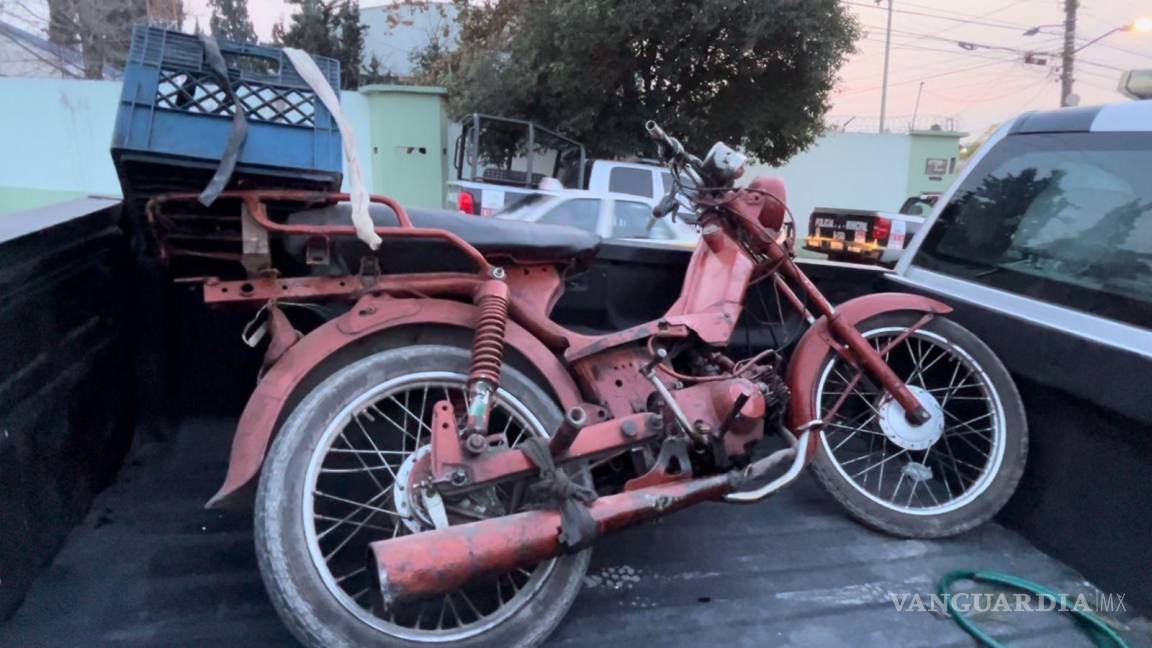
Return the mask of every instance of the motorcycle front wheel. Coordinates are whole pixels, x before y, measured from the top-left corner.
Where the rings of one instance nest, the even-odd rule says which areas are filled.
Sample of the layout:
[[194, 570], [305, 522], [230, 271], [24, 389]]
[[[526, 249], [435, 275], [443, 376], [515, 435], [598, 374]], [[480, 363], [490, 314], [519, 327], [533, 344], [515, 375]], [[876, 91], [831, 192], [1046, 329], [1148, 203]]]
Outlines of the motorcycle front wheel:
[[[256, 550], [261, 573], [275, 609], [293, 634], [309, 648], [420, 647], [477, 648], [481, 646], [534, 646], [548, 636], [564, 616], [579, 591], [591, 555], [589, 550], [472, 582], [455, 592], [400, 604], [383, 613], [375, 606], [365, 559], [369, 542], [427, 531], [435, 526], [420, 497], [412, 497], [411, 474], [428, 455], [433, 406], [444, 398], [464, 412], [470, 354], [467, 350], [444, 345], [416, 345], [375, 353], [334, 373], [311, 391], [286, 419], [263, 466], [255, 512]], [[511, 447], [528, 436], [546, 436], [558, 425], [562, 413], [546, 392], [516, 369], [506, 366], [493, 404], [489, 431], [503, 433]], [[450, 525], [515, 512], [514, 485], [495, 486], [443, 501]]]
[[860, 323], [857, 328], [930, 412], [933, 419], [920, 426], [908, 423], [901, 406], [867, 376], [853, 385], [857, 370], [837, 353], [828, 353], [811, 394], [818, 417], [825, 418], [839, 401], [840, 407], [821, 431], [821, 447], [812, 465], [819, 482], [851, 515], [868, 526], [903, 537], [936, 538], [959, 534], [987, 521], [1001, 509], [1015, 491], [1025, 467], [1029, 439], [1023, 403], [1007, 369], [980, 339], [954, 322], [939, 316], [901, 340], [901, 336], [923, 316], [919, 312], [884, 313]]

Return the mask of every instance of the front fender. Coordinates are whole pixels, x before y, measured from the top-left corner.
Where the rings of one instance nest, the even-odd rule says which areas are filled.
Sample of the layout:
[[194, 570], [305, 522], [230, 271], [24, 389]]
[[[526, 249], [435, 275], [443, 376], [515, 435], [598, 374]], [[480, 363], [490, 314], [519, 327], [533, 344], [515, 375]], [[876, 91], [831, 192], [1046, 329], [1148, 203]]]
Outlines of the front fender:
[[[788, 424], [792, 430], [817, 418], [814, 401], [811, 396], [825, 359], [837, 344], [828, 329], [829, 323], [828, 318], [820, 317], [801, 338], [790, 358], [785, 380], [791, 394], [791, 405], [789, 409]], [[838, 306], [835, 316], [854, 326], [867, 319], [883, 313], [901, 311], [910, 311], [940, 314], [947, 314], [953, 309], [944, 303], [923, 296], [906, 293], [876, 293], [852, 299]], [[814, 451], [818, 444], [814, 444], [809, 447]]]
[[[233, 442], [227, 475], [223, 485], [207, 504], [207, 508], [231, 508], [243, 503], [253, 488], [272, 438], [302, 382], [328, 358], [351, 345], [391, 329], [414, 325], [443, 325], [471, 329], [477, 318], [477, 308], [471, 304], [439, 299], [402, 299], [369, 296], [362, 299], [348, 312], [317, 328], [291, 347], [266, 373], [251, 396], [241, 416]], [[538, 370], [565, 409], [580, 404], [582, 399], [579, 389], [560, 360], [540, 341], [514, 321], [508, 321], [505, 333], [506, 345], [520, 354]]]

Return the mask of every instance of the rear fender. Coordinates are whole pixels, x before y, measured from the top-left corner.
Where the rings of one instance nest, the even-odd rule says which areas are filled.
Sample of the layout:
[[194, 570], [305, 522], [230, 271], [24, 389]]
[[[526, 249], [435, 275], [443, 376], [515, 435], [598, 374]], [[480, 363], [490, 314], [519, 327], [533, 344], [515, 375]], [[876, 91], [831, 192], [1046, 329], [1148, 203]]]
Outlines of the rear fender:
[[[251, 396], [241, 416], [233, 442], [227, 475], [223, 485], [207, 504], [207, 508], [234, 508], [246, 503], [253, 491], [270, 442], [288, 410], [302, 395], [297, 392], [312, 374], [339, 352], [391, 330], [416, 325], [440, 325], [470, 330], [477, 317], [477, 308], [471, 304], [439, 299], [399, 299], [388, 297], [364, 297], [349, 311], [314, 330], [290, 348], [266, 373]], [[560, 360], [540, 341], [514, 321], [508, 321], [505, 333], [506, 345], [520, 354], [543, 376], [552, 392], [565, 409], [581, 404], [582, 399], [579, 389]]]
[[[817, 418], [812, 396], [820, 371], [828, 354], [832, 352], [837, 345], [829, 329], [829, 320], [821, 316], [801, 338], [790, 358], [785, 380], [792, 396], [787, 425], [793, 430]], [[854, 326], [863, 321], [883, 313], [909, 311], [938, 314], [942, 315], [951, 312], [952, 308], [941, 302], [922, 296], [905, 293], [877, 293], [852, 299], [838, 306], [834, 316]], [[810, 444], [810, 454], [814, 454], [818, 444]]]

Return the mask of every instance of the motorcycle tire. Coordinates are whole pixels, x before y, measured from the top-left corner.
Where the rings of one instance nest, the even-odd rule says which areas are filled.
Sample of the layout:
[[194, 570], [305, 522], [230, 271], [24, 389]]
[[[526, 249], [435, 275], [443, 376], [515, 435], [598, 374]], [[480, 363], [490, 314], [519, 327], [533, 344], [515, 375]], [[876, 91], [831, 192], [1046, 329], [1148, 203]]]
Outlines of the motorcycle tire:
[[[1007, 503], [1017, 487], [1025, 469], [1028, 445], [1028, 430], [1024, 406], [1011, 375], [989, 347], [959, 324], [938, 316], [889, 350], [889, 364], [919, 397], [930, 394], [935, 414], [944, 425], [934, 441], [935, 429], [924, 432], [903, 420], [902, 411], [882, 390], [865, 380], [848, 390], [854, 371], [840, 355], [830, 351], [809, 394], [818, 417], [823, 418], [845, 391], [850, 395], [832, 422], [821, 431], [821, 446], [811, 465], [818, 481], [854, 518], [872, 528], [907, 538], [941, 538], [963, 533], [991, 519]], [[923, 317], [918, 311], [880, 314], [856, 325], [875, 348], [883, 349]], [[858, 400], [855, 414], [843, 412]], [[858, 448], [855, 455], [842, 448]]]
[[[421, 628], [423, 608], [416, 620], [417, 630], [400, 626], [378, 616], [371, 606], [350, 605], [325, 577], [328, 566], [317, 560], [309, 525], [316, 524], [305, 517], [310, 466], [326, 432], [348, 408], [370, 390], [414, 376], [450, 376], [454, 384], [465, 385], [471, 360], [468, 350], [444, 345], [417, 345], [376, 352], [334, 373], [313, 389], [288, 415], [269, 453], [260, 478], [255, 511], [255, 546], [262, 578], [277, 613], [299, 641], [310, 648], [364, 648], [370, 646], [417, 648], [430, 645], [446, 648], [477, 648], [481, 646], [535, 646], [545, 639], [561, 621], [577, 595], [589, 563], [591, 549], [553, 559], [529, 597], [495, 623], [485, 625], [478, 620], [466, 630], [454, 634]], [[496, 402], [514, 402], [538, 422], [540, 430], [546, 435], [557, 427], [563, 414], [545, 390], [511, 366], [504, 367]], [[452, 610], [464, 609], [464, 601], [457, 596]], [[503, 591], [498, 581], [497, 596]]]

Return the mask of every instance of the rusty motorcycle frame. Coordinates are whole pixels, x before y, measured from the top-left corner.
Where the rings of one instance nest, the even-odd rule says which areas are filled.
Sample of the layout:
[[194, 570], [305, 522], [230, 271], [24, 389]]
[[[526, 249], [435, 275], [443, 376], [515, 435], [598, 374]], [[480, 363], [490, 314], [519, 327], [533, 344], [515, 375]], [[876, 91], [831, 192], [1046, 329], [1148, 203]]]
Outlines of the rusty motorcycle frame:
[[[269, 447], [289, 411], [330, 359], [382, 334], [416, 326], [442, 326], [472, 332], [467, 411], [445, 399], [435, 404], [429, 453], [417, 467], [408, 484], [440, 497], [459, 495], [535, 475], [542, 465], [522, 448], [506, 446], [488, 432], [488, 406], [500, 382], [505, 352], [511, 350], [530, 365], [565, 411], [564, 421], [549, 439], [548, 450], [556, 466], [577, 466], [646, 446], [659, 453], [645, 472], [629, 480], [618, 493], [597, 498], [585, 507], [597, 533], [605, 533], [707, 500], [747, 503], [760, 501], [793, 482], [821, 448], [821, 427], [845, 400], [820, 413], [812, 396], [820, 368], [832, 354], [856, 369], [854, 381], [871, 380], [898, 403], [912, 427], [932, 417], [856, 325], [883, 313], [915, 312], [920, 318], [889, 346], [951, 309], [926, 297], [896, 293], [871, 294], [834, 307], [795, 264], [785, 232], [786, 191], [779, 179], [759, 178], [742, 188], [727, 186], [701, 192], [697, 203], [702, 237], [690, 260], [679, 298], [660, 319], [607, 335], [592, 336], [569, 330], [549, 318], [562, 292], [567, 259], [520, 259], [483, 254], [453, 231], [415, 227], [402, 205], [384, 196], [370, 198], [394, 210], [399, 226], [375, 229], [381, 238], [437, 239], [465, 254], [475, 271], [387, 275], [366, 273], [334, 277], [284, 277], [268, 272], [240, 280], [206, 279], [203, 297], [208, 304], [262, 304], [267, 311], [270, 336], [264, 373], [240, 419], [225, 480], [209, 507], [237, 506], [251, 496]], [[373, 542], [367, 560], [378, 609], [413, 598], [450, 591], [481, 575], [533, 564], [576, 548], [562, 539], [563, 515], [555, 509], [525, 511]], [[811, 325], [796, 344], [783, 375], [776, 379], [774, 351], [736, 362], [722, 354], [737, 324], [750, 285], [768, 280]], [[310, 246], [322, 250], [333, 240], [356, 235], [352, 225], [310, 225], [279, 222], [270, 215], [270, 204], [347, 201], [348, 195], [293, 191], [232, 191], [220, 196], [241, 203], [246, 231], [265, 236], [306, 236]], [[350, 309], [301, 338], [278, 307], [278, 301], [342, 300], [354, 303]], [[153, 224], [162, 223], [166, 208], [196, 199], [191, 193], [156, 196], [147, 207]], [[767, 428], [786, 439], [785, 448], [755, 460], [750, 453]], [[676, 356], [689, 346], [701, 354], [710, 371], [691, 374], [675, 367]], [[692, 448], [709, 454], [708, 471], [695, 469], [685, 450]], [[668, 143], [669, 156], [681, 155]]]

